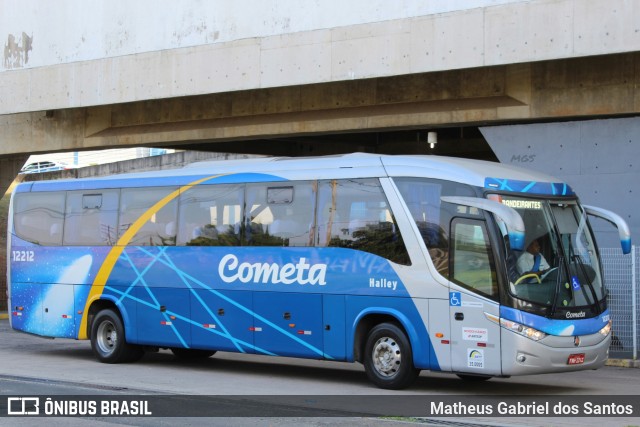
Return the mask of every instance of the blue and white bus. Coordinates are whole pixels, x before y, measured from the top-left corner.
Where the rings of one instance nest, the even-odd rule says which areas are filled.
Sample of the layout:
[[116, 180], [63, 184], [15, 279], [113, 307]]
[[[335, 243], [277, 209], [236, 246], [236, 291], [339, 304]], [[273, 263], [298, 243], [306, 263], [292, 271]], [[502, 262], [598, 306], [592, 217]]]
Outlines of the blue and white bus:
[[[408, 386], [422, 370], [451, 372], [466, 380], [598, 368], [606, 362], [611, 335], [611, 323], [601, 265], [587, 213], [601, 217], [617, 226], [624, 251], [630, 250], [630, 230], [622, 218], [606, 210], [581, 205], [569, 186], [547, 176], [495, 163], [431, 156], [350, 155], [302, 159], [278, 158], [199, 163], [180, 169], [99, 178], [22, 183], [13, 192], [9, 214], [8, 271], [10, 320], [14, 329], [42, 336], [90, 340], [96, 359], [108, 363], [129, 362], [140, 358], [146, 350], [171, 349], [177, 357], [208, 357], [219, 351], [362, 362], [369, 379], [379, 387], [396, 389]], [[543, 259], [523, 268], [525, 257]], [[526, 250], [534, 245], [536, 256]]]

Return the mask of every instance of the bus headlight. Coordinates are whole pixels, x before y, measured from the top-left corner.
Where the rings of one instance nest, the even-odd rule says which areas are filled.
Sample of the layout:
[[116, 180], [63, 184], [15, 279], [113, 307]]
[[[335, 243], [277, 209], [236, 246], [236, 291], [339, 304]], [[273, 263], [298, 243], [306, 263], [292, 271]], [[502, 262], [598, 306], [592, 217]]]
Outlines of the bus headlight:
[[606, 337], [611, 331], [612, 326], [612, 322], [610, 319], [605, 326], [599, 331], [599, 333]]
[[535, 341], [538, 341], [542, 339], [547, 336], [547, 334], [530, 327], [525, 326], [519, 323], [501, 318], [500, 321], [501, 326], [509, 330], [519, 334]]

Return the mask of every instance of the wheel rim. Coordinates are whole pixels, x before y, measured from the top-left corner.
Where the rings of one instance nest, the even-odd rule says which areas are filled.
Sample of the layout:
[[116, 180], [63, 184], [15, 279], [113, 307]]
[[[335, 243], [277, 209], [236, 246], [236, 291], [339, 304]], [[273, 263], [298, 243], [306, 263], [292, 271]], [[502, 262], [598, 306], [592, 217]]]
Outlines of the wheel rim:
[[397, 342], [397, 341], [389, 337], [381, 337], [375, 344], [373, 348], [372, 356], [374, 368], [381, 376], [390, 377], [396, 375], [401, 365], [401, 358], [402, 356], [400, 347]]
[[99, 349], [102, 353], [107, 355], [112, 353], [115, 349], [117, 345], [118, 341], [118, 337], [116, 329], [114, 324], [110, 321], [103, 321], [99, 326], [97, 332], [96, 342]]

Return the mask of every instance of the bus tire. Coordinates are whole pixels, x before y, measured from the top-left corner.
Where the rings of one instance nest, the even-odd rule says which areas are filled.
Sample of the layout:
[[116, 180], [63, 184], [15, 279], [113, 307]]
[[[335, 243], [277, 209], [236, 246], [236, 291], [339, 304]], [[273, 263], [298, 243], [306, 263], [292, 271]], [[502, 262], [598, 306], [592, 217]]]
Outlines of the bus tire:
[[365, 371], [368, 377], [376, 386], [386, 389], [401, 389], [410, 385], [419, 374], [419, 370], [414, 367], [412, 351], [409, 340], [401, 328], [392, 323], [383, 323], [376, 326], [369, 332], [365, 346], [364, 361]]
[[94, 318], [91, 328], [91, 345], [93, 353], [100, 362], [113, 364], [115, 363], [132, 362], [141, 358], [144, 353], [143, 348], [126, 343], [124, 327], [119, 315], [113, 309], [102, 309]]
[[176, 358], [185, 360], [204, 359], [208, 358], [214, 355], [217, 352], [214, 350], [207, 350], [184, 348], [170, 348], [171, 352], [173, 353]]

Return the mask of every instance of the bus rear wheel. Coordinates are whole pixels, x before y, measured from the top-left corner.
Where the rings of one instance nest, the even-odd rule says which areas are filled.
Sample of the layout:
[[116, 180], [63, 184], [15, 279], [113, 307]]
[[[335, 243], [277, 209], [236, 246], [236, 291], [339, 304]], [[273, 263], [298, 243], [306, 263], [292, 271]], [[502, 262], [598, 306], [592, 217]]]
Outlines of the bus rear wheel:
[[369, 334], [365, 346], [364, 363], [365, 371], [369, 379], [380, 388], [389, 389], [401, 389], [410, 385], [419, 374], [419, 370], [414, 367], [411, 345], [406, 335], [400, 327], [392, 323], [383, 323], [374, 327]]
[[141, 358], [144, 353], [143, 349], [137, 346], [126, 343], [124, 327], [119, 315], [111, 309], [102, 309], [94, 318], [91, 328], [91, 346], [94, 354], [101, 363], [112, 363], [132, 362]]

